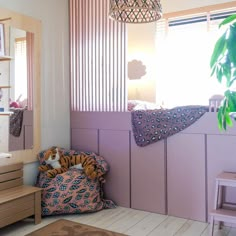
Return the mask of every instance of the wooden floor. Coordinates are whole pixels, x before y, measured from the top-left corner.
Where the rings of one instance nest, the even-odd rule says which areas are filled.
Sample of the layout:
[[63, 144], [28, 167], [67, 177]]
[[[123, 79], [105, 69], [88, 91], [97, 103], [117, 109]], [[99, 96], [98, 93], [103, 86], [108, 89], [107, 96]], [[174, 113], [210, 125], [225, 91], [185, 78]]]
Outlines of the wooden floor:
[[[172, 235], [181, 236], [209, 236], [209, 224], [170, 216], [151, 213], [137, 210], [119, 207], [115, 209], [103, 210], [95, 213], [76, 215], [56, 216], [46, 217], [42, 219], [42, 223], [38, 225], [34, 225], [33, 219], [27, 219], [22, 221], [0, 229], [0, 236], [22, 236], [44, 226], [61, 218], [94, 226], [130, 235], [139, 236], [174, 236]], [[226, 227], [219, 231], [215, 226], [215, 236], [236, 236], [236, 228]]]

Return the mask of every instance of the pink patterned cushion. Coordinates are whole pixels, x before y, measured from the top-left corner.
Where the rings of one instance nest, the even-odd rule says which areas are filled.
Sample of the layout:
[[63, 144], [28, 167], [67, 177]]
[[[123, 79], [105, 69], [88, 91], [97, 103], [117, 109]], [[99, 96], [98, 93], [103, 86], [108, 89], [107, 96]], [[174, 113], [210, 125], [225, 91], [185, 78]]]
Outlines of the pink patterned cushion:
[[[103, 199], [103, 195], [102, 184], [97, 178], [93, 180], [86, 176], [83, 171], [79, 170], [75, 168], [71, 168], [66, 172], [58, 175], [54, 178], [48, 178], [46, 173], [39, 173], [36, 184], [36, 186], [43, 189], [42, 194], [42, 204], [41, 202], [43, 216], [50, 215], [65, 214], [78, 213], [98, 211], [105, 208], [114, 208], [115, 204], [111, 200], [107, 200]], [[108, 164], [103, 157], [99, 156], [94, 153], [90, 152], [85, 152], [88, 154], [94, 156], [99, 165], [99, 167], [104, 175], [109, 169]], [[61, 149], [65, 155], [72, 155], [80, 152], [73, 150], [69, 150]], [[38, 155], [39, 160], [41, 164], [45, 164], [44, 159], [44, 155], [46, 151], [41, 151]]]

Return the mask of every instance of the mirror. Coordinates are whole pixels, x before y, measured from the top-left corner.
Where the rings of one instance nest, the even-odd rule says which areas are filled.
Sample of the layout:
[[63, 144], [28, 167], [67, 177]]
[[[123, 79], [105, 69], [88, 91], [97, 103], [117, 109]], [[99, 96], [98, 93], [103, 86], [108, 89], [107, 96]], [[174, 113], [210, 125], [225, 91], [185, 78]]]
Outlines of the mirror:
[[[41, 91], [41, 77], [40, 79], [41, 71], [41, 21], [33, 18], [4, 8], [0, 8], [0, 21], [4, 23], [5, 35], [5, 39], [6, 59], [10, 54], [10, 50], [13, 45], [10, 38], [10, 32], [12, 28], [21, 30], [25, 32], [27, 38], [27, 32], [31, 32], [32, 40], [32, 53], [28, 55], [32, 55], [31, 61], [32, 63], [30, 68], [33, 70], [28, 70], [31, 74], [32, 81], [31, 88], [29, 91], [27, 87], [27, 92], [31, 91], [32, 103], [31, 105], [27, 102], [27, 109], [28, 111], [30, 106], [32, 107], [31, 118], [31, 123], [24, 128], [25, 132], [31, 133], [32, 138], [31, 136], [30, 140], [24, 139], [24, 149], [18, 149], [10, 152], [13, 157], [6, 160], [4, 158], [4, 163], [14, 163], [19, 162], [28, 163], [37, 161], [37, 155], [41, 149], [41, 97], [40, 99]], [[9, 58], [9, 60], [2, 62], [3, 66], [1, 68], [2, 71], [1, 78], [2, 85], [10, 85], [14, 89], [15, 84], [11, 80], [13, 75], [12, 71], [14, 58]], [[7, 114], [0, 119], [4, 121], [4, 127], [1, 120], [0, 133], [0, 145], [2, 150], [9, 151], [9, 129], [2, 129], [5, 127], [9, 127], [9, 122], [10, 118]], [[17, 95], [14, 96], [15, 90], [4, 89], [5, 95], [4, 105], [7, 109], [10, 98], [13, 100], [17, 99]], [[29, 94], [27, 94], [27, 100], [29, 99]], [[27, 144], [29, 148], [26, 148], [26, 142]], [[23, 95], [21, 96], [22, 100], [23, 100]]]
[[10, 116], [9, 135], [9, 151], [14, 151], [18, 150], [31, 149], [33, 146], [33, 98], [32, 94], [33, 80], [33, 44], [34, 34], [30, 32], [20, 29], [14, 27], [10, 27], [9, 44], [10, 51], [10, 55], [13, 59], [10, 64], [10, 84], [11, 86], [9, 94], [9, 102], [10, 110], [14, 113]]

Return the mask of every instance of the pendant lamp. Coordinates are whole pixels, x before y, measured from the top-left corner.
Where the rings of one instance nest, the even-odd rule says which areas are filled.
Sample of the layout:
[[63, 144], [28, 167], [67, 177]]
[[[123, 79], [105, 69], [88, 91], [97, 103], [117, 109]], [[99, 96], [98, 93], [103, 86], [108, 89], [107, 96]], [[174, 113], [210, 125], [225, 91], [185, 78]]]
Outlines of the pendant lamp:
[[159, 20], [162, 16], [162, 6], [161, 8], [160, 0], [110, 0], [110, 6], [109, 13], [110, 17], [117, 21], [127, 23], [147, 23]]

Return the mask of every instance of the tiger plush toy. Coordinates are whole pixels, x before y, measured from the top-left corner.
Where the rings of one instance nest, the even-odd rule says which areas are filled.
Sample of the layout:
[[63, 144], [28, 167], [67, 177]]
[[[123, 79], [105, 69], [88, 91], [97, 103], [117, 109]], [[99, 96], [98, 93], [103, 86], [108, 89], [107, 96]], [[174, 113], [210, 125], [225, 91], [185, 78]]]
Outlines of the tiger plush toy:
[[79, 169], [83, 169], [86, 175], [92, 179], [95, 179], [96, 177], [100, 177], [100, 173], [97, 167], [97, 163], [95, 159], [92, 157], [84, 153], [76, 154], [69, 156], [65, 156], [61, 153], [57, 147], [53, 147], [46, 151], [45, 155], [45, 159], [46, 165], [40, 165], [38, 168], [40, 172], [46, 172], [47, 170], [47, 176], [51, 178], [53, 178], [58, 174], [60, 174], [66, 172], [70, 167], [74, 167]]

